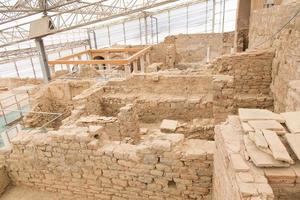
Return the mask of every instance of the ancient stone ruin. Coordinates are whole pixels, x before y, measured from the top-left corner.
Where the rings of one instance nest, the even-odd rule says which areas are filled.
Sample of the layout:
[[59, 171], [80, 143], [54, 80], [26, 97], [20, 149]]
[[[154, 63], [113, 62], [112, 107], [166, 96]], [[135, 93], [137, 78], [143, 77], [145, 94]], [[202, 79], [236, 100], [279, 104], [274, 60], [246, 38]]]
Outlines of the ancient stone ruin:
[[[189, 34], [165, 37], [164, 42], [150, 46], [130, 46], [86, 51], [81, 54], [89, 54], [93, 64], [79, 65], [81, 55], [72, 55], [79, 58], [74, 63], [76, 71], [69, 73], [54, 70], [52, 74], [55, 78], [51, 83], [38, 85], [31, 94], [31, 111], [22, 116], [22, 130], [10, 139], [10, 143], [0, 149], [0, 199], [12, 199], [14, 188], [22, 187], [48, 195], [50, 199], [151, 200], [281, 200], [300, 200], [300, 14], [291, 19], [294, 13], [300, 11], [300, 1], [283, 1], [271, 7], [255, 9], [261, 5], [252, 0], [252, 5], [247, 1], [239, 0], [236, 32], [225, 33]], [[56, 64], [72, 63], [71, 56], [49, 62], [54, 68]], [[26, 80], [13, 82], [22, 86]], [[209, 58], [206, 46], [210, 46]], [[244, 16], [245, 11], [249, 12], [249, 16]]]

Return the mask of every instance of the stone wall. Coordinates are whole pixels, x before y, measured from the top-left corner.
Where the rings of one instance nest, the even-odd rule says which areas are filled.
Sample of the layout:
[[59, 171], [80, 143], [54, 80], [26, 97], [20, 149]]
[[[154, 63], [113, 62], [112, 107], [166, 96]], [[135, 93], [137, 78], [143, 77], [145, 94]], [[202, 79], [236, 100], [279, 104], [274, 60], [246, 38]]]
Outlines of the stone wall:
[[275, 6], [268, 9], [262, 9], [253, 11], [251, 15], [251, 19], [249, 37], [250, 48], [273, 48], [275, 52], [275, 57], [272, 66], [272, 82], [271, 86], [274, 98], [274, 108], [276, 112], [281, 112], [287, 110], [287, 107], [292, 107], [287, 103], [288, 95], [288, 86], [290, 81], [300, 79], [300, 63], [299, 65], [300, 47], [299, 42], [300, 38], [299, 34], [300, 28], [300, 19], [299, 15], [293, 20], [275, 37], [270, 37], [284, 26], [300, 8], [300, 2], [297, 3], [292, 3], [288, 5]]
[[[73, 103], [72, 98], [76, 96], [89, 87], [94, 83], [88, 80], [84, 81], [80, 81], [76, 80], [76, 81], [57, 80], [53, 82], [42, 88], [39, 92], [35, 93], [31, 98], [33, 99], [31, 103], [31, 107], [32, 107], [31, 111], [36, 112], [59, 113], [63, 115], [48, 126], [57, 127], [61, 124], [61, 120], [67, 117], [71, 114], [71, 111], [74, 107]], [[53, 114], [33, 113], [28, 113], [24, 119], [26, 126], [33, 127], [38, 127], [43, 125], [58, 116]]]
[[272, 109], [273, 103], [270, 87], [271, 82], [271, 78], [272, 62], [274, 54], [270, 51], [253, 51], [249, 52], [238, 53], [233, 55], [225, 55], [216, 59], [211, 63], [211, 67], [213, 68], [214, 74], [218, 74], [229, 75], [233, 77], [233, 89], [234, 107], [237, 108], [241, 107], [256, 108], [267, 108]]
[[214, 76], [213, 83], [214, 86], [213, 91], [213, 116], [215, 123], [216, 124], [226, 119], [228, 115], [233, 113], [235, 109], [234, 106], [234, 86], [233, 77], [228, 75], [216, 75], [218, 76]]
[[6, 165], [13, 184], [20, 185], [25, 185], [43, 190], [62, 193], [67, 197], [75, 199], [107, 199], [111, 200], [140, 199], [211, 199], [213, 152], [214, 154], [214, 142], [201, 140], [186, 140], [182, 134], [156, 134], [136, 145], [120, 142], [104, 142], [95, 137], [95, 132], [75, 129], [65, 131], [53, 131], [46, 134], [36, 133], [21, 134], [12, 140], [12, 149], [10, 154], [6, 155]]
[[1, 198], [1, 194], [5, 192], [6, 187], [10, 184], [10, 180], [7, 174], [5, 166], [2, 166], [1, 164], [0, 169], [0, 196]]
[[134, 75], [127, 80], [117, 81], [112, 81], [104, 86], [96, 86], [92, 89], [86, 91], [74, 99], [78, 102], [77, 104], [85, 105], [86, 109], [86, 113], [109, 116], [116, 116], [119, 111], [119, 109], [129, 103], [133, 103], [140, 121], [149, 123], [158, 122], [164, 119], [191, 120], [194, 118], [212, 118], [212, 76], [210, 75], [193, 74], [189, 75], [179, 74], [161, 74], [157, 73], [150, 75]]
[[233, 46], [234, 36], [234, 32], [230, 32], [226, 33], [220, 33], [198, 34], [181, 34], [179, 35], [166, 37], [164, 42], [154, 46], [151, 55], [151, 62], [161, 62], [165, 64], [164, 66], [168, 68], [174, 68], [177, 64], [184, 63], [206, 63], [207, 51], [207, 47], [210, 47], [210, 55], [212, 59], [225, 54], [229, 54]]
[[66, 129], [74, 127], [74, 125], [78, 127], [87, 127], [93, 126], [96, 130], [98, 126], [104, 133], [110, 133], [103, 136], [104, 138], [115, 141], [120, 141], [126, 138], [130, 138], [131, 141], [135, 143], [139, 141], [140, 137], [139, 130], [139, 123], [138, 118], [135, 107], [131, 104], [127, 104], [127, 105], [119, 109], [119, 112], [116, 117], [108, 116], [91, 115], [87, 115], [84, 113], [80, 113], [76, 118], [77, 113], [72, 112], [72, 115], [64, 120], [63, 121], [63, 126], [60, 128]]
[[40, 79], [28, 78], [0, 78], [0, 87], [3, 88], [8, 88], [6, 89], [10, 90], [14, 88], [26, 85], [36, 85], [41, 84], [44, 82]]

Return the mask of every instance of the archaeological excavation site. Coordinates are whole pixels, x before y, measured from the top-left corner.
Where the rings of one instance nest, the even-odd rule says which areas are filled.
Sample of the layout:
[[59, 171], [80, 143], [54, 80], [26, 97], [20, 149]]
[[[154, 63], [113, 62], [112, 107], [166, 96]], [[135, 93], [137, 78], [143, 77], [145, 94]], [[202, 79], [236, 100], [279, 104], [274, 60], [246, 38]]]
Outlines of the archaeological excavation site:
[[300, 0], [92, 0], [0, 0], [0, 200], [300, 200]]

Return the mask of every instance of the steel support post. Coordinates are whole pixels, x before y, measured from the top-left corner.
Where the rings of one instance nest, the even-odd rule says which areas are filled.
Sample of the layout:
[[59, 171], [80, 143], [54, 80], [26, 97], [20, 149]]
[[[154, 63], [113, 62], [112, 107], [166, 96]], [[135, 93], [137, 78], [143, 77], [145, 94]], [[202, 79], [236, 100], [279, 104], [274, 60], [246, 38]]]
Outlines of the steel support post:
[[207, 25], [208, 21], [208, 0], [206, 0], [206, 7], [205, 16], [206, 14], [205, 19], [205, 33], [207, 33], [208, 32], [207, 27], [208, 23]]
[[142, 31], [141, 20], [139, 17], [139, 27], [140, 39], [140, 43], [142, 46]]
[[34, 58], [30, 57], [30, 61], [31, 63], [34, 76], [34, 78], [37, 78], [34, 66], [33, 59]]
[[216, 4], [215, 0], [213, 0], [213, 4], [212, 15], [212, 33], [214, 33], [214, 31], [215, 29], [214, 30], [215, 24], [215, 8], [216, 8], [215, 4]]
[[42, 38], [36, 38], [35, 40], [36, 46], [38, 50], [39, 58], [42, 72], [44, 81], [46, 83], [48, 83], [51, 79], [50, 69], [49, 69], [47, 56], [45, 50], [44, 44]]
[[96, 33], [94, 29], [92, 32], [93, 33], [93, 37], [95, 49], [98, 49], [97, 42]]
[[223, 11], [222, 24], [222, 33], [224, 33], [225, 17], [226, 4], [226, 0], [224, 0], [223, 7]]
[[16, 62], [14, 60], [14, 65], [17, 75], [18, 78], [20, 78], [20, 76]]
[[107, 31], [108, 35], [109, 45], [111, 48], [111, 42], [110, 29], [108, 25], [107, 27]]
[[169, 37], [171, 33], [171, 23], [170, 14], [170, 10], [168, 10], [168, 33]]
[[126, 45], [127, 44], [126, 37], [126, 32], [125, 23], [124, 22], [122, 23], [123, 29], [123, 34], [124, 44]]
[[186, 12], [186, 32], [188, 35], [189, 25], [189, 6], [187, 3]]
[[146, 14], [144, 18], [145, 28], [145, 43], [147, 46], [148, 42], [148, 29], [147, 25], [148, 27], [147, 22], [147, 17]]

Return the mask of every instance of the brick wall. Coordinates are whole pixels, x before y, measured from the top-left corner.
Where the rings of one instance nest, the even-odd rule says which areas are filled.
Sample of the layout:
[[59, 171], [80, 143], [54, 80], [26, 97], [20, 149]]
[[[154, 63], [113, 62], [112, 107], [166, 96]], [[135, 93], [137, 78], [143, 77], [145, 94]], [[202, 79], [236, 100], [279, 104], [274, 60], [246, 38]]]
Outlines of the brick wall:
[[135, 145], [121, 142], [104, 142], [96, 137], [94, 132], [75, 129], [68, 129], [50, 132], [46, 134], [27, 133], [16, 137], [12, 141], [12, 152], [6, 155], [6, 165], [13, 184], [20, 185], [25, 185], [43, 190], [62, 193], [67, 197], [72, 197], [76, 199], [111, 199], [115, 200], [134, 199], [211, 199], [212, 169], [214, 146], [214, 142], [201, 140], [186, 140], [182, 134], [160, 134], [148, 140], [144, 140], [140, 143]]
[[225, 54], [229, 54], [233, 46], [234, 36], [234, 32], [230, 32], [226, 33], [219, 33], [197, 34], [183, 34], [172, 36], [166, 37], [164, 42], [154, 46], [151, 55], [151, 62], [160, 62], [164, 63], [165, 68], [174, 68], [175, 65], [182, 63], [206, 63], [207, 51], [207, 47], [210, 47], [210, 53], [211, 59]]
[[249, 35], [249, 40], [250, 48], [272, 48], [275, 52], [275, 57], [272, 66], [272, 82], [271, 86], [274, 98], [274, 108], [276, 112], [284, 112], [289, 106], [287, 101], [288, 95], [288, 86], [290, 81], [296, 80], [300, 80], [300, 65], [299, 61], [300, 51], [300, 47], [299, 43], [300, 37], [299, 33], [300, 29], [300, 19], [299, 15], [293, 20], [275, 37], [271, 38], [272, 35], [282, 28], [300, 8], [300, 2], [296, 3], [292, 3], [288, 5], [275, 6], [268, 9], [262, 9], [253, 11], [251, 15], [251, 19]]
[[235, 55], [225, 55], [214, 60], [211, 65], [215, 74], [229, 75], [233, 77], [233, 89], [234, 107], [236, 108], [240, 107], [257, 108], [267, 108], [272, 109], [273, 103], [270, 87], [271, 82], [271, 78], [272, 62], [274, 54], [270, 51], [263, 51], [252, 51], [234, 54]]
[[10, 180], [7, 174], [7, 172], [5, 166], [1, 165], [0, 168], [0, 197], [2, 193], [5, 192], [6, 187], [10, 184]]

